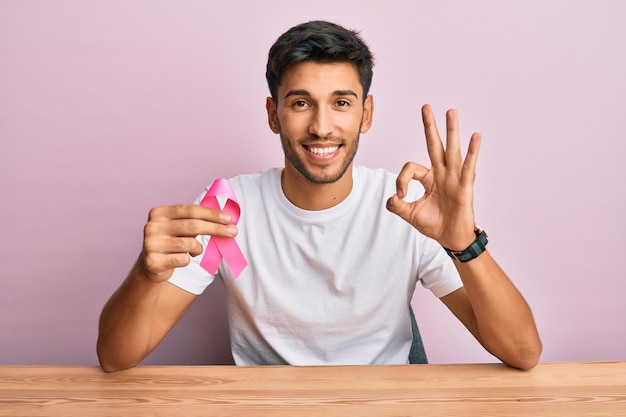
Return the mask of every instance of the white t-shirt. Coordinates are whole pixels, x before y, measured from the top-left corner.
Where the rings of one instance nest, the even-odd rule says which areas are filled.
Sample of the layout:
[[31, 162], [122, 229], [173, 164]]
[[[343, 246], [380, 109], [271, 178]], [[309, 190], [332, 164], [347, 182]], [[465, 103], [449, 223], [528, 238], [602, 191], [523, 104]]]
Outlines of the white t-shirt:
[[[317, 211], [302, 210], [288, 201], [281, 189], [281, 169], [276, 168], [255, 174], [238, 176], [229, 180], [241, 209], [236, 240], [249, 264], [235, 281], [223, 261], [216, 276], [223, 280], [225, 286], [233, 357], [237, 365], [289, 364], [296, 365], [336, 364], [407, 364], [412, 337], [408, 308], [418, 279], [439, 298], [461, 287], [462, 283], [453, 263], [438, 243], [416, 231], [412, 226], [385, 208], [386, 200], [395, 193], [395, 175], [385, 171], [355, 166], [353, 170], [353, 190], [344, 201], [329, 209]], [[214, 278], [199, 265], [201, 254], [186, 267], [175, 270], [170, 282], [192, 293], [201, 294]], [[422, 185], [415, 181], [410, 184], [407, 201], [413, 201], [423, 194]], [[205, 247], [208, 236], [198, 236]]]

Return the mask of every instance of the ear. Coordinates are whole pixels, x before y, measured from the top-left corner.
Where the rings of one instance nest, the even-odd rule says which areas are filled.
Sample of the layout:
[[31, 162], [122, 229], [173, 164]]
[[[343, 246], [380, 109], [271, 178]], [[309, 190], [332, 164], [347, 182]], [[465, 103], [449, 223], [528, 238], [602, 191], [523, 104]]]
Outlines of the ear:
[[278, 134], [280, 133], [279, 125], [278, 121], [277, 114], [276, 102], [270, 97], [266, 97], [266, 106], [268, 121], [269, 126], [273, 133]]
[[373, 121], [374, 101], [372, 95], [368, 95], [365, 100], [364, 105], [362, 120], [360, 132], [365, 134], [369, 130], [371, 126]]

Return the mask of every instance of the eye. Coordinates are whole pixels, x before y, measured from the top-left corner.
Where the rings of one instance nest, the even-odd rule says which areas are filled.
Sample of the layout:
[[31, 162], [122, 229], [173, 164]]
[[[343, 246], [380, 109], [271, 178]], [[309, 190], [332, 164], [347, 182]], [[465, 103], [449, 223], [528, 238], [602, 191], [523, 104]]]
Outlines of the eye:
[[297, 100], [292, 103], [293, 108], [294, 107], [299, 108], [307, 107], [308, 105], [308, 103], [304, 100]]
[[341, 99], [336, 101], [336, 106], [341, 107], [348, 107], [350, 104], [350, 102], [346, 100]]

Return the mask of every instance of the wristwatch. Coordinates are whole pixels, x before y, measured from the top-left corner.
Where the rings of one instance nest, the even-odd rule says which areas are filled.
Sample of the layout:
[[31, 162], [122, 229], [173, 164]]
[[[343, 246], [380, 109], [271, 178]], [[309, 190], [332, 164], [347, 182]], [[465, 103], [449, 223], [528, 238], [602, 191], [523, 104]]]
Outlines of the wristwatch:
[[476, 240], [468, 247], [465, 250], [456, 252], [444, 247], [444, 249], [450, 257], [464, 263], [474, 259], [484, 252], [488, 241], [486, 232], [476, 225], [474, 231], [476, 235]]

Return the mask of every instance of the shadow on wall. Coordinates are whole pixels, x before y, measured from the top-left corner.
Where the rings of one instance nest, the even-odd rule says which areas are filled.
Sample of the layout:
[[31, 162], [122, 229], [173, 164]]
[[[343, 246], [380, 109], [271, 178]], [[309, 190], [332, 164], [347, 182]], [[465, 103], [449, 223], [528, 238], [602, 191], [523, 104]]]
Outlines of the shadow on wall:
[[143, 361], [141, 365], [234, 365], [230, 347], [226, 308], [226, 296], [224, 287], [221, 280], [216, 280], [196, 300], [187, 312], [156, 349]]

